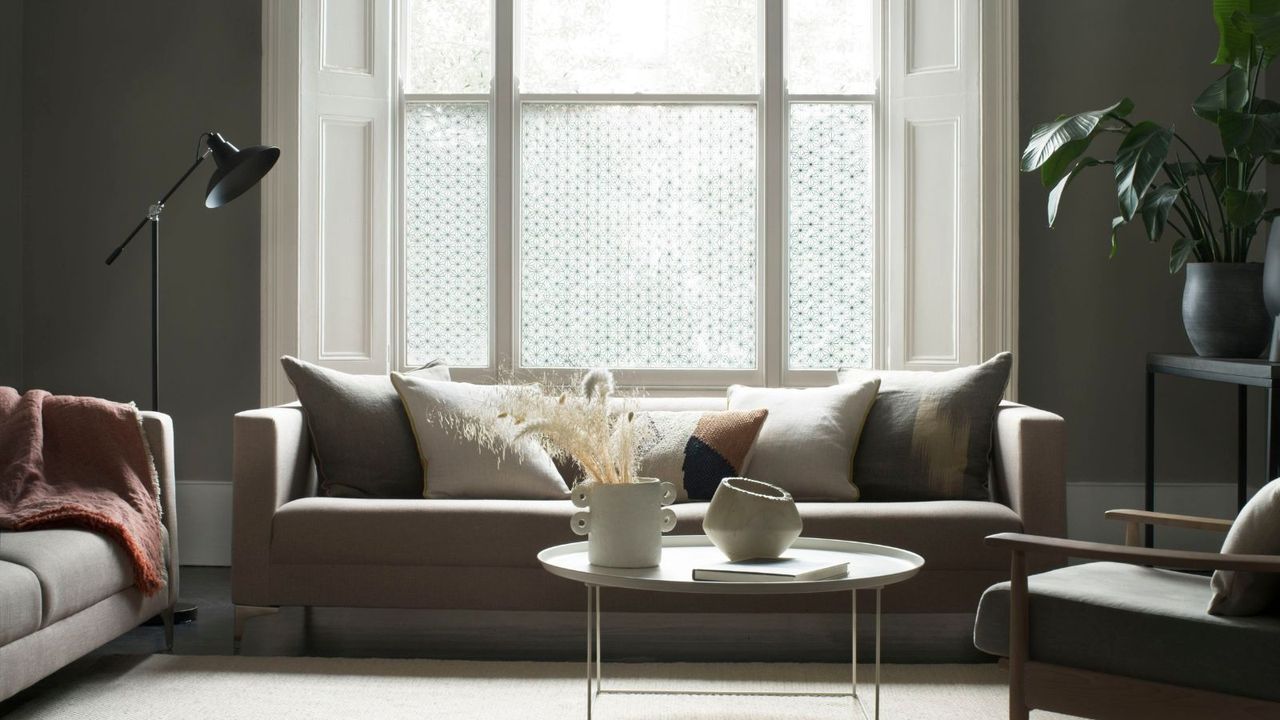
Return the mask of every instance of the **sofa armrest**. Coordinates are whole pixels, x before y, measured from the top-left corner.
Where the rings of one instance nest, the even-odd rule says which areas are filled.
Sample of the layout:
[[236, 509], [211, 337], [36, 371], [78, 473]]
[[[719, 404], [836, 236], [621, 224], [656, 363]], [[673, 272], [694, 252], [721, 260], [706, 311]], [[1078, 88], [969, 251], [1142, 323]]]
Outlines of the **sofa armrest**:
[[168, 578], [167, 592], [170, 606], [177, 602], [179, 594], [179, 543], [177, 522], [173, 424], [171, 417], [166, 414], [150, 411], [141, 411], [142, 428], [153, 457], [160, 488], [161, 520], [168, 534], [169, 543], [166, 567]]
[[314, 475], [309, 439], [301, 409], [295, 405], [251, 410], [236, 414], [233, 421], [233, 446], [232, 601], [241, 605], [269, 605], [268, 576], [272, 524], [275, 512], [287, 502], [310, 494]]
[[1022, 518], [1024, 533], [1052, 537], [1066, 537], [1066, 431], [1064, 419], [1052, 413], [1023, 405], [1005, 402], [997, 410], [994, 433], [994, 498], [1012, 509]]

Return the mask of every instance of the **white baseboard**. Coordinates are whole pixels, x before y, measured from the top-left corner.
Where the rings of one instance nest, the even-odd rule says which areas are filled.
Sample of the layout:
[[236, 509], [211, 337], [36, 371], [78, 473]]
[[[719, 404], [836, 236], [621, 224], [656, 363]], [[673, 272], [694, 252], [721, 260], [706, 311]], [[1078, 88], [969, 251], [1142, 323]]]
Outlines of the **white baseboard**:
[[182, 565], [230, 567], [231, 561], [232, 484], [228, 482], [187, 480], [176, 482], [176, 491], [179, 543], [179, 559]]
[[[1142, 483], [1086, 482], [1070, 482], [1067, 487], [1068, 536], [1073, 539], [1117, 543], [1123, 542], [1123, 525], [1106, 519], [1102, 516], [1106, 510], [1120, 508], [1142, 509], [1144, 502], [1144, 487]], [[1233, 518], [1237, 515], [1235, 485], [1224, 483], [1159, 483], [1156, 487], [1156, 509], [1165, 512], [1227, 518]], [[1164, 529], [1156, 531], [1156, 544], [1160, 547], [1217, 552], [1221, 549], [1223, 535], [1200, 531]]]
[[[232, 485], [226, 482], [206, 481], [178, 481], [177, 488], [181, 562], [185, 565], [229, 566], [231, 557], [231, 519]], [[1117, 543], [1123, 541], [1123, 526], [1102, 516], [1106, 510], [1116, 508], [1141, 508], [1143, 504], [1143, 487], [1141, 483], [1073, 482], [1067, 488], [1068, 536], [1076, 539]], [[1236, 514], [1234, 485], [1219, 483], [1165, 483], [1157, 486], [1157, 508], [1161, 511], [1231, 518]], [[1157, 533], [1157, 544], [1162, 547], [1215, 551], [1221, 549], [1221, 535], [1193, 531], [1165, 530]]]

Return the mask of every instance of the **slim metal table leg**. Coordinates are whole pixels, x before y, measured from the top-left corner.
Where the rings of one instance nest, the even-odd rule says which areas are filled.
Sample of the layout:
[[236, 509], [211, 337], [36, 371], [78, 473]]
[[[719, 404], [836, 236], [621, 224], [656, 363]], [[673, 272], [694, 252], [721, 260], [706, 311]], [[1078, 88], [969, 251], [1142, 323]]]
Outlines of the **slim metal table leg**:
[[596, 684], [597, 692], [602, 692], [603, 688], [602, 673], [601, 668], [602, 662], [601, 623], [601, 587], [595, 586], [595, 640], [596, 656], [595, 660], [596, 670]]
[[[1146, 374], [1145, 407], [1145, 465], [1144, 488], [1144, 508], [1148, 511], [1154, 511], [1155, 450], [1155, 375], [1149, 368]], [[1145, 529], [1145, 547], [1154, 547], [1154, 527], [1148, 523]]]
[[857, 589], [851, 591], [851, 672], [852, 694], [855, 716], [857, 717], [859, 704], [857, 682]]
[[587, 610], [586, 615], [587, 625], [586, 630], [587, 648], [586, 667], [587, 695], [586, 714], [587, 720], [591, 720], [593, 707], [592, 665], [593, 647], [593, 635], [592, 631], [593, 619], [593, 588], [590, 584], [586, 585], [587, 593]]
[[1248, 412], [1247, 385], [1237, 385], [1237, 493], [1238, 509], [1243, 507], [1247, 497], [1248, 463]]
[[875, 638], [875, 707], [874, 716], [875, 720], [879, 720], [880, 712], [881, 660], [881, 600], [882, 588], [876, 588]]

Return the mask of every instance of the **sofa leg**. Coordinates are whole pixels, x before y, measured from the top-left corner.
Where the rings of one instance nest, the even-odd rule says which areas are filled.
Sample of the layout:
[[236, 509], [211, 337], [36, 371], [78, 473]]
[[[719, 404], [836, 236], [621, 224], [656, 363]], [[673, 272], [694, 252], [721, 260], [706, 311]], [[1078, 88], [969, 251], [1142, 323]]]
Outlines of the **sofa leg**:
[[174, 648], [174, 633], [175, 619], [174, 621], [175, 606], [172, 605], [162, 610], [161, 615], [164, 629], [165, 647], [167, 652], [172, 653]]
[[233, 651], [238, 654], [247, 621], [256, 616], [278, 613], [278, 607], [260, 606], [236, 605], [234, 615]]

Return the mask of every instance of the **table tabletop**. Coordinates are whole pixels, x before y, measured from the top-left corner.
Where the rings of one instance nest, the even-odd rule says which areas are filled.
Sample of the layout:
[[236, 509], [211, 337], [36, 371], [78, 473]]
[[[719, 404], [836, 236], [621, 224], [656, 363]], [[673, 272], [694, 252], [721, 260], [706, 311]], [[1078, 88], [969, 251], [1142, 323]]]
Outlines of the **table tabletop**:
[[801, 594], [879, 588], [911, 578], [923, 567], [925, 560], [915, 553], [895, 547], [850, 541], [819, 538], [799, 538], [783, 556], [831, 562], [849, 562], [846, 576], [814, 581], [697, 581], [692, 578], [693, 569], [727, 562], [727, 558], [703, 535], [663, 536], [663, 550], [660, 566], [648, 568], [614, 568], [595, 566], [588, 563], [587, 542], [577, 542], [547, 548], [537, 555], [544, 569], [558, 576], [597, 586], [669, 592], [721, 594]]
[[1280, 363], [1272, 363], [1263, 359], [1235, 358], [1208, 358], [1191, 354], [1149, 353], [1147, 357], [1147, 368], [1151, 372], [1240, 384], [1267, 386], [1280, 381]]

